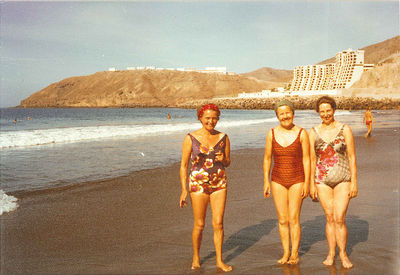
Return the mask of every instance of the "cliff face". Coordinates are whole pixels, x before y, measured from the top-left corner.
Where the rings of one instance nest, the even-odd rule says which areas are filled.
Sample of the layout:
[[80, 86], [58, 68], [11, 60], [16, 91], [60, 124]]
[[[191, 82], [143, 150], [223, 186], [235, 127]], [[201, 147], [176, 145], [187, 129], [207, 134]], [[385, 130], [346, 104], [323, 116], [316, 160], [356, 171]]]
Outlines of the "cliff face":
[[35, 93], [21, 102], [20, 107], [124, 107], [147, 106], [174, 106], [189, 99], [204, 99], [216, 97], [235, 96], [240, 92], [256, 92], [270, 87], [268, 82], [252, 79], [237, 75], [208, 74], [192, 72], [145, 70], [135, 71], [99, 72], [92, 75], [68, 78], [53, 84]]
[[[381, 62], [389, 56], [400, 52], [400, 36], [397, 36], [390, 39], [359, 49], [364, 51], [364, 63], [369, 64], [377, 64]], [[319, 64], [335, 63], [335, 57], [322, 61]]]
[[395, 55], [385, 59], [385, 62], [379, 64], [373, 69], [369, 71], [363, 73], [360, 80], [354, 84], [351, 88], [387, 88], [391, 89], [394, 88], [398, 88], [400, 94], [400, 55]]

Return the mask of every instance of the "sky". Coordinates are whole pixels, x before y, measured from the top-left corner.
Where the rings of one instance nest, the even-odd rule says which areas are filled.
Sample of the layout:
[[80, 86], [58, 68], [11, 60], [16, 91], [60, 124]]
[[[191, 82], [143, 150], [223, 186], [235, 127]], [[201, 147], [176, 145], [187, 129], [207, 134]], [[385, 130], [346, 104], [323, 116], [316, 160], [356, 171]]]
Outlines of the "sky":
[[118, 69], [140, 66], [154, 66], [164, 68], [198, 68], [225, 66], [229, 72], [244, 73], [267, 67], [279, 69], [292, 69], [296, 66], [316, 63], [334, 56], [338, 52], [349, 48], [358, 49], [399, 35], [399, 1], [256, 1], [112, 1], [26, 2], [0, 1], [1, 82], [0, 87], [0, 107], [10, 107], [18, 105], [20, 101], [53, 83], [69, 77], [88, 75], [114, 67]]

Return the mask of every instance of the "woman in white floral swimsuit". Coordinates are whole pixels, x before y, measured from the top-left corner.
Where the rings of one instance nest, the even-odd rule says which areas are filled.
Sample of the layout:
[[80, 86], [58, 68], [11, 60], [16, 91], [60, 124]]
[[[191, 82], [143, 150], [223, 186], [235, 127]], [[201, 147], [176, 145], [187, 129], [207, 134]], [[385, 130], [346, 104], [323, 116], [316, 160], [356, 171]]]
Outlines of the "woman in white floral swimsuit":
[[310, 183], [310, 195], [313, 199], [318, 198], [326, 216], [326, 233], [329, 249], [328, 255], [323, 262], [326, 266], [334, 264], [336, 244], [339, 249], [339, 256], [342, 262], [343, 267], [350, 268], [353, 266], [348, 257], [346, 252], [347, 230], [345, 223], [345, 217], [350, 199], [357, 196], [358, 191], [357, 184], [357, 172], [355, 148], [353, 135], [350, 127], [335, 120], [334, 117], [336, 106], [334, 99], [327, 96], [324, 96], [318, 99], [316, 106], [316, 110], [319, 114], [322, 121], [320, 125], [312, 128], [309, 135], [310, 141], [311, 174]]
[[[216, 130], [215, 127], [219, 119], [220, 112], [217, 106], [213, 104], [206, 104], [197, 111], [198, 118], [202, 124], [202, 128], [191, 133], [186, 136], [183, 143], [180, 173], [181, 184], [182, 190], [179, 203], [180, 207], [184, 207], [187, 203], [187, 199], [188, 191], [187, 186], [189, 182], [189, 190], [192, 204], [194, 219], [194, 225], [192, 233], [193, 249], [193, 254], [192, 269], [196, 269], [200, 267], [200, 263], [199, 252], [205, 220], [208, 203], [210, 203], [212, 212], [212, 221], [214, 232], [214, 243], [216, 251], [216, 264], [217, 268], [225, 272], [231, 271], [232, 267], [224, 263], [222, 259], [222, 248], [224, 232], [223, 225], [223, 219], [225, 207], [227, 191], [227, 183], [225, 171], [225, 167], [230, 166], [230, 142], [227, 135]], [[191, 160], [191, 168], [188, 182], [188, 175], [187, 175], [189, 160]]]

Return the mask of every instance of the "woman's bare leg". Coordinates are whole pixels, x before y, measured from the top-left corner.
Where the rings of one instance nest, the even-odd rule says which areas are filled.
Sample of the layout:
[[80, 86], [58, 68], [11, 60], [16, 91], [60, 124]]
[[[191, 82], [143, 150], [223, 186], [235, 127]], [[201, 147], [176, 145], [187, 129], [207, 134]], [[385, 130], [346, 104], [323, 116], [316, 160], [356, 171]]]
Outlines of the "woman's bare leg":
[[293, 185], [289, 189], [289, 209], [288, 207], [289, 213], [290, 237], [291, 237], [291, 255], [288, 262], [290, 264], [297, 264], [299, 261], [298, 253], [301, 236], [300, 216], [300, 212], [303, 200], [301, 196], [302, 188], [302, 183], [298, 183]]
[[223, 221], [226, 201], [227, 189], [214, 192], [210, 195], [210, 201], [212, 212], [212, 221], [214, 232], [214, 243], [216, 251], [216, 266], [226, 272], [231, 271], [233, 267], [224, 263], [222, 259], [222, 247], [223, 243], [224, 235]]
[[350, 186], [349, 182], [343, 182], [339, 184], [334, 188], [334, 210], [335, 230], [336, 240], [339, 250], [339, 255], [342, 262], [343, 267], [350, 268], [354, 265], [350, 261], [348, 257], [346, 252], [347, 234], [347, 228], [345, 224], [345, 218], [349, 203], [350, 199], [348, 195]]
[[328, 254], [326, 258], [322, 263], [326, 265], [331, 265], [334, 263], [336, 244], [336, 236], [334, 216], [334, 192], [332, 188], [324, 184], [316, 184], [320, 203], [324, 211], [326, 218], [326, 236], [328, 244], [329, 250]]
[[288, 189], [280, 184], [275, 182], [271, 182], [271, 188], [275, 205], [277, 212], [279, 223], [279, 231], [283, 249], [283, 254], [282, 258], [278, 260], [278, 263], [281, 264], [287, 263], [289, 258], [290, 252], [289, 226], [289, 213], [288, 209], [289, 205], [288, 200], [289, 195], [288, 194]]
[[193, 254], [192, 269], [200, 268], [200, 261], [199, 252], [201, 244], [202, 238], [202, 232], [203, 232], [207, 208], [210, 197], [209, 195], [202, 193], [190, 193], [193, 211], [194, 219], [194, 224], [192, 234], [193, 250]]

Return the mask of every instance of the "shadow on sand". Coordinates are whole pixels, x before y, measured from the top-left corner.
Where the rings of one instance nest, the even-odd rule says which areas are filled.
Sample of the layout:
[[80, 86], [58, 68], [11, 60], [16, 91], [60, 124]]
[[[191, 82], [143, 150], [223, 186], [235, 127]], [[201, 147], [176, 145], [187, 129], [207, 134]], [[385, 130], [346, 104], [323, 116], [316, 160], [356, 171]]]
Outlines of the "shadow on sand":
[[[306, 254], [310, 249], [312, 245], [320, 241], [326, 241], [325, 228], [326, 220], [324, 215], [315, 217], [313, 221], [312, 219], [301, 224], [302, 232], [302, 236], [300, 248], [300, 255]], [[347, 244], [346, 251], [348, 255], [351, 255], [353, 248], [356, 244], [360, 242], [364, 242], [368, 240], [369, 230], [369, 222], [360, 219], [356, 216], [351, 215], [346, 217], [346, 224], [348, 231]]]
[[[264, 235], [268, 235], [277, 224], [277, 219], [270, 219], [264, 221], [259, 224], [252, 225], [244, 228], [233, 234], [224, 242], [223, 247], [223, 251], [226, 252], [231, 250], [235, 250], [224, 259], [225, 263], [230, 261], [241, 254], [246, 250], [258, 242]], [[209, 259], [215, 257], [215, 251], [206, 256], [201, 260], [201, 264], [202, 264]]]

